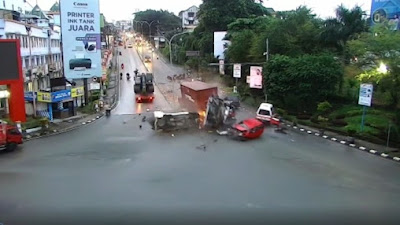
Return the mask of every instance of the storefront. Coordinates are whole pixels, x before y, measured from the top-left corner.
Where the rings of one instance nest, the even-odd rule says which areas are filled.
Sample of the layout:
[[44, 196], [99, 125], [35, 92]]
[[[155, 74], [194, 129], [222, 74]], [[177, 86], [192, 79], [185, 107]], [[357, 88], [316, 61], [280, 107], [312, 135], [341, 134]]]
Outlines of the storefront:
[[[83, 87], [78, 87], [70, 89], [53, 92], [36, 92], [36, 105], [40, 110], [38, 108], [37, 113], [39, 116], [46, 117], [50, 120], [58, 119], [62, 119], [74, 116], [76, 115], [77, 101], [79, 97], [83, 96], [84, 92]], [[25, 92], [25, 101], [33, 101], [33, 92]], [[46, 107], [44, 108], [40, 105], [45, 105]]]

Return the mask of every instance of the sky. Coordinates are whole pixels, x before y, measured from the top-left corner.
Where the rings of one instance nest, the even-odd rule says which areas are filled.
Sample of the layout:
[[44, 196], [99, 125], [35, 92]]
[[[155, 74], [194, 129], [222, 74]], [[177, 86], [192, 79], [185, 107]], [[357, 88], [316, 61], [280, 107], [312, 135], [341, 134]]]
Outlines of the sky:
[[[153, 9], [157, 10], [161, 9], [170, 11], [178, 14], [181, 10], [185, 10], [193, 5], [200, 5], [203, 0], [100, 0], [100, 10], [105, 16], [108, 21], [115, 20], [124, 20], [132, 18], [132, 13], [136, 10], [140, 10]], [[371, 0], [264, 0], [264, 6], [273, 8], [277, 11], [284, 10], [291, 10], [296, 8], [301, 5], [306, 5], [313, 10], [314, 13], [323, 18], [331, 17], [335, 16], [334, 10], [338, 5], [342, 4], [349, 8], [351, 8], [356, 5], [360, 6], [369, 13], [371, 6]], [[42, 10], [48, 10], [53, 5], [56, 0], [28, 0], [33, 6], [37, 1]]]

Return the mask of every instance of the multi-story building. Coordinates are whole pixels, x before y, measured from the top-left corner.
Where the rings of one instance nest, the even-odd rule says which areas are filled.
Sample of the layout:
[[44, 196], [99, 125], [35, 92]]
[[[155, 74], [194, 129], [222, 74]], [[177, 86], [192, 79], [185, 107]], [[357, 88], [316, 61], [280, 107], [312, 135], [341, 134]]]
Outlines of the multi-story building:
[[24, 13], [25, 5], [26, 0], [0, 0], [0, 10], [4, 10], [15, 11], [20, 13]]
[[[16, 3], [24, 2], [16, 0], [12, 1], [3, 0], [3, 4], [0, 4], [4, 9], [0, 9], [0, 39], [19, 39], [21, 48], [21, 58], [25, 83], [25, 89], [26, 93], [51, 92], [50, 79], [62, 77], [62, 67], [61, 48], [60, 44], [61, 36], [59, 32], [55, 29], [56, 25], [50, 25], [50, 19], [42, 12], [38, 6], [34, 7], [30, 14], [22, 14], [19, 9], [25, 6]], [[28, 98], [26, 105], [27, 115], [38, 114], [47, 117], [48, 104], [44, 102], [37, 102]], [[36, 108], [36, 114], [34, 110]]]
[[193, 6], [189, 8], [180, 12], [179, 15], [182, 21], [182, 28], [186, 29], [192, 29], [196, 28], [199, 23], [198, 16], [199, 9], [197, 6]]

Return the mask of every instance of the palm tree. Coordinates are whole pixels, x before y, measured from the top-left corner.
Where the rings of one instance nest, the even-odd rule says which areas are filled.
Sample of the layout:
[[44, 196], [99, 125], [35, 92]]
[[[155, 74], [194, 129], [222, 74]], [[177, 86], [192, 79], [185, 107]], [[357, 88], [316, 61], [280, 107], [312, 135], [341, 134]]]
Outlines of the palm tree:
[[334, 47], [342, 54], [347, 41], [357, 38], [359, 34], [363, 32], [368, 30], [367, 22], [364, 16], [365, 12], [358, 6], [356, 6], [350, 10], [341, 4], [336, 10], [336, 17], [325, 20], [324, 27], [321, 37], [322, 40], [327, 46]]

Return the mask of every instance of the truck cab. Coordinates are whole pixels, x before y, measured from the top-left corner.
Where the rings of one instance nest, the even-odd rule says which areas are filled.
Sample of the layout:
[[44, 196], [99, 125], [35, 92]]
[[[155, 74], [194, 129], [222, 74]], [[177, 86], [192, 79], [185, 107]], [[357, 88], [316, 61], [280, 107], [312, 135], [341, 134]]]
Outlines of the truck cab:
[[134, 90], [136, 97], [136, 102], [138, 103], [149, 102], [153, 102], [154, 98], [154, 89], [153, 78], [153, 74], [149, 73], [146, 74], [142, 73], [144, 74], [138, 75], [135, 78]]

